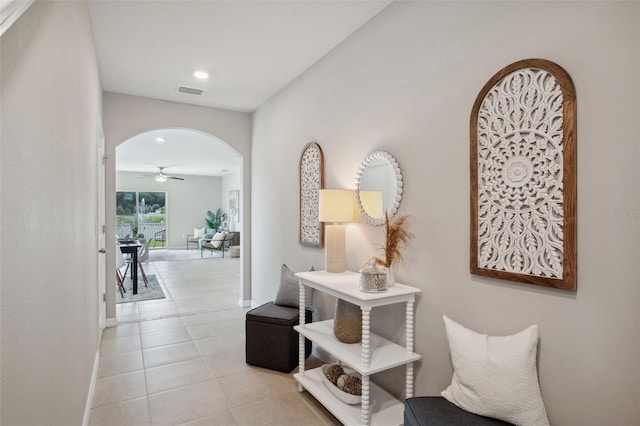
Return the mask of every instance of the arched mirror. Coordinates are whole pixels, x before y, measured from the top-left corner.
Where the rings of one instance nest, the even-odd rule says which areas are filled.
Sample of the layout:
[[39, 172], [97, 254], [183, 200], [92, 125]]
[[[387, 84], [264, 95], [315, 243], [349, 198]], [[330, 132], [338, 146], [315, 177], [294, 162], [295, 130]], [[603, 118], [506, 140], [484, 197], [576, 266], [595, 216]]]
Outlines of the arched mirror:
[[384, 151], [375, 151], [367, 156], [358, 169], [356, 180], [356, 198], [359, 210], [364, 220], [373, 225], [381, 225], [385, 223], [385, 212], [391, 218], [395, 215], [401, 202], [403, 187], [402, 175], [399, 165], [393, 156]]

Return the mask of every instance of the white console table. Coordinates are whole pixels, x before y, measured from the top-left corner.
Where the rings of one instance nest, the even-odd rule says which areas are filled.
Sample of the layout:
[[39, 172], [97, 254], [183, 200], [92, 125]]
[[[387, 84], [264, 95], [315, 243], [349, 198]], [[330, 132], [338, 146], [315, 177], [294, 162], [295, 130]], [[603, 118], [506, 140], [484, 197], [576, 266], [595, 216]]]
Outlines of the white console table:
[[[378, 293], [366, 293], [359, 290], [359, 274], [349, 271], [342, 273], [329, 273], [325, 271], [314, 271], [297, 273], [299, 279], [300, 303], [300, 325], [293, 328], [299, 333], [299, 372], [294, 375], [299, 384], [299, 391], [307, 390], [311, 394], [345, 425], [403, 425], [404, 403], [391, 395], [370, 381], [370, 375], [402, 365], [406, 365], [406, 398], [413, 397], [413, 362], [419, 360], [421, 356], [413, 352], [414, 328], [414, 310], [415, 296], [421, 289], [399, 284], [392, 286], [386, 291]], [[305, 325], [305, 289], [308, 286], [361, 307], [362, 315], [362, 339], [360, 343], [346, 344], [339, 341], [333, 334], [333, 319]], [[362, 375], [362, 401], [360, 405], [349, 405], [337, 399], [326, 387], [323, 381], [321, 368], [305, 371], [305, 338], [309, 339], [345, 364]], [[370, 332], [370, 314], [373, 307], [406, 302], [406, 347], [394, 343]]]

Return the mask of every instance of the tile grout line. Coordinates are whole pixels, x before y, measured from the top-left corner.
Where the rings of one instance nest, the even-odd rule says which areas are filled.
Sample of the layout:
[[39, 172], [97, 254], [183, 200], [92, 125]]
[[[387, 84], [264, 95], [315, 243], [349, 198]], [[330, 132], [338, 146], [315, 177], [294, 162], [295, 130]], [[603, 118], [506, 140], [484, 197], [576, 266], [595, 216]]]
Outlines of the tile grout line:
[[[210, 381], [214, 382], [220, 393], [224, 398], [226, 409], [232, 417], [237, 424], [237, 422], [214, 374], [205, 359], [208, 355], [204, 355], [201, 349], [197, 344], [185, 320], [186, 317], [215, 312], [219, 314], [219, 319], [215, 320], [206, 321], [200, 324], [194, 324], [193, 326], [199, 325], [204, 326], [208, 324], [222, 322], [231, 324], [231, 329], [237, 334], [237, 330], [230, 322], [235, 320], [236, 314], [225, 315], [221, 312], [231, 312], [239, 308], [235, 306], [226, 306], [213, 309], [205, 309], [194, 311], [177, 312], [163, 315], [154, 315], [152, 314], [148, 316], [141, 314], [139, 302], [133, 302], [137, 318], [134, 318], [123, 321], [118, 321], [118, 325], [136, 324], [138, 338], [140, 355], [142, 359], [142, 371], [145, 387], [145, 393], [147, 412], [147, 418], [150, 423], [154, 423], [151, 410], [150, 397], [154, 395]], [[181, 343], [192, 343], [196, 347], [198, 356], [197, 359], [204, 364], [209, 377], [205, 380], [180, 386], [151, 394], [149, 392], [149, 383], [147, 377], [147, 371], [152, 367], [148, 366], [144, 356], [145, 349], [152, 349]], [[179, 317], [182, 325], [186, 330], [189, 338], [186, 342], [175, 342], [147, 348], [143, 348], [143, 334], [150, 334], [142, 332], [141, 324], [145, 322], [170, 318]], [[170, 301], [175, 304], [173, 293], [170, 288], [176, 289], [180, 288], [166, 283], [162, 273], [153, 264], [152, 268], [158, 277], [162, 288], [169, 297]], [[141, 397], [134, 397], [120, 401], [112, 402], [91, 409], [119, 404], [136, 399]], [[230, 292], [234, 292], [234, 287], [225, 285], [220, 289], [220, 293]], [[116, 356], [132, 352], [138, 352], [138, 350], [110, 354], [109, 356]], [[165, 366], [175, 363], [188, 361], [190, 360], [182, 360], [156, 366], [156, 367]], [[115, 374], [106, 377], [116, 376], [122, 374], [134, 373], [141, 370], [134, 370], [134, 371]], [[217, 276], [208, 271], [206, 280], [211, 282], [212, 275]], [[231, 275], [233, 282], [238, 279], [237, 274]], [[163, 329], [159, 329], [155, 332], [170, 331]], [[241, 310], [240, 316], [243, 316], [245, 311]], [[207, 268], [201, 268], [202, 271], [207, 271]], [[118, 338], [118, 335], [111, 338], [114, 339]], [[188, 421], [189, 422], [198, 419], [193, 419]], [[120, 336], [121, 337], [131, 337], [129, 336]], [[200, 418], [209, 417], [208, 415]]]
[[204, 358], [206, 357], [200, 352], [199, 347], [198, 350], [200, 355], [215, 383], [215, 384], [223, 398], [225, 403], [226, 409], [230, 414], [237, 426], [239, 424], [238, 420], [234, 414], [229, 404], [227, 397], [222, 390], [219, 383], [218, 384], [218, 379], [215, 374], [209, 366], [209, 365]]
[[142, 359], [143, 373], [145, 384], [146, 405], [149, 422], [152, 426], [153, 423], [150, 404], [148, 387], [146, 371], [146, 365], [144, 357], [144, 350], [142, 346], [142, 335], [139, 322], [138, 324], [138, 330], [139, 334], [138, 334], [140, 341], [140, 351]]

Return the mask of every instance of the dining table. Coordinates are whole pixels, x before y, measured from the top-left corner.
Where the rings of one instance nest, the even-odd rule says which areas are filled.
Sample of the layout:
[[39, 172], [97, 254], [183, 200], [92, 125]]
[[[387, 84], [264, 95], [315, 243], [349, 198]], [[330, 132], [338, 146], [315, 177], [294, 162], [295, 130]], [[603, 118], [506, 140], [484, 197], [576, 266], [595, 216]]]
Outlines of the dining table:
[[127, 253], [131, 255], [131, 277], [133, 285], [133, 293], [134, 295], [138, 293], [138, 274], [137, 270], [138, 264], [138, 250], [143, 246], [140, 242], [136, 240], [126, 240], [124, 241], [120, 241], [119, 245], [120, 249], [123, 254]]

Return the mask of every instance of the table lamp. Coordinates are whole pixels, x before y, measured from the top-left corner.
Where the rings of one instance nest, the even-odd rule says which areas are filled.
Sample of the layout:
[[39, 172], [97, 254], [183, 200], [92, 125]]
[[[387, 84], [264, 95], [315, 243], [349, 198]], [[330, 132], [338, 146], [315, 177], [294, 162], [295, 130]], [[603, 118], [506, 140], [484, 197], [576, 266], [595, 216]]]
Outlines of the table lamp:
[[347, 190], [319, 190], [319, 220], [322, 222], [333, 222], [333, 225], [327, 225], [325, 228], [325, 254], [326, 272], [339, 273], [346, 271], [346, 229], [344, 225], [339, 225], [338, 222], [349, 222], [353, 220], [354, 192]]

